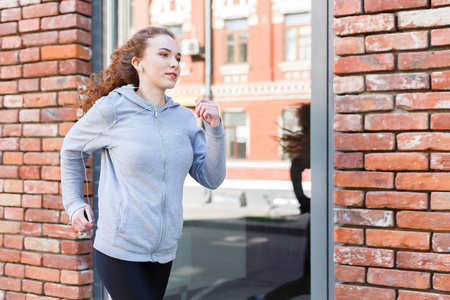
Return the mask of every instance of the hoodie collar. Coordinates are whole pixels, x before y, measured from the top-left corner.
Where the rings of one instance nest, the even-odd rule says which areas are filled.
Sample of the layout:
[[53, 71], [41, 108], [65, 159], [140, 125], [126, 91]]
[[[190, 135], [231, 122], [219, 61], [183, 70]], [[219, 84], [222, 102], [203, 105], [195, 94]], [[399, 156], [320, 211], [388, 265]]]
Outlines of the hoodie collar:
[[[151, 111], [154, 111], [154, 105], [146, 101], [136, 94], [133, 84], [129, 84], [115, 89], [114, 91], [126, 98], [126, 99], [143, 108], [147, 109]], [[180, 104], [172, 100], [172, 98], [166, 95], [164, 95], [165, 99], [165, 104], [157, 107], [159, 107], [159, 112], [161, 112], [171, 107], [179, 106]]]

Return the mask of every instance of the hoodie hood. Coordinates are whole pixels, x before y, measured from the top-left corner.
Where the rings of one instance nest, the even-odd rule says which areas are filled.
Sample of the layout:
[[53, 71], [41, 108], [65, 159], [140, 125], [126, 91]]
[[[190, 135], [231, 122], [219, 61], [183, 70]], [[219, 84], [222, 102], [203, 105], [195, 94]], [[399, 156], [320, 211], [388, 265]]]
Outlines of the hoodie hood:
[[[116, 93], [122, 96], [131, 102], [143, 108], [153, 112], [154, 110], [154, 106], [153, 104], [146, 101], [136, 94], [135, 89], [137, 88], [132, 85], [133, 84], [128, 84], [113, 90], [112, 93]], [[176, 102], [170, 97], [166, 95], [164, 95], [165, 99], [165, 104], [160, 106], [159, 112], [161, 112], [169, 108], [173, 107], [180, 106], [180, 104]]]

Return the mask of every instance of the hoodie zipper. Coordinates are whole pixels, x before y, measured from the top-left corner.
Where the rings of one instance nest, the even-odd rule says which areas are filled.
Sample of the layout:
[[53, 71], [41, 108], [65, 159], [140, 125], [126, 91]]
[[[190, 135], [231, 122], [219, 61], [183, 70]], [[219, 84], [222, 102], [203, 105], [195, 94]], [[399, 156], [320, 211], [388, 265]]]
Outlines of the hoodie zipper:
[[162, 178], [163, 196], [163, 209], [161, 215], [161, 233], [160, 238], [158, 244], [151, 254], [152, 259], [153, 259], [153, 255], [159, 248], [162, 242], [163, 237], [165, 229], [165, 224], [164, 220], [166, 205], [166, 198], [165, 177], [165, 170], [166, 158], [165, 149], [163, 141], [163, 138], [160, 131], [158, 121], [158, 107], [156, 107], [155, 110], [155, 118], [156, 126], [162, 147], [163, 153], [163, 174]]

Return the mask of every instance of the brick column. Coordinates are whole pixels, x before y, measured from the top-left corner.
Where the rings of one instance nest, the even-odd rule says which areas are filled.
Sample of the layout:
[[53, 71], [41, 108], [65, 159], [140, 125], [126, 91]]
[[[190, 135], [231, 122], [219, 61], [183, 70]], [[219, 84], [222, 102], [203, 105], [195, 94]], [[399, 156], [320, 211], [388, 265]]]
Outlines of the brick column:
[[337, 37], [334, 46], [335, 54], [339, 56], [334, 62], [334, 84], [336, 116], [334, 122], [335, 150], [341, 152], [334, 156], [334, 186], [334, 204], [341, 206], [335, 210], [334, 240], [337, 244], [334, 249], [336, 285], [335, 299], [347, 299], [350, 294], [356, 299], [450, 299], [450, 162], [450, 113], [446, 113], [450, 105], [450, 0], [335, 0], [333, 29]]
[[88, 235], [74, 240], [67, 235], [65, 226], [70, 220], [62, 208], [60, 180], [59, 153], [64, 136], [76, 120], [76, 110], [66, 106], [75, 101], [77, 84], [86, 80], [86, 75], [90, 74], [91, 40], [90, 29], [91, 3], [82, 1], [10, 0], [0, 0], [0, 162], [0, 299], [37, 299], [46, 295], [50, 299], [66, 298], [71, 299], [89, 298], [92, 294], [92, 241]]

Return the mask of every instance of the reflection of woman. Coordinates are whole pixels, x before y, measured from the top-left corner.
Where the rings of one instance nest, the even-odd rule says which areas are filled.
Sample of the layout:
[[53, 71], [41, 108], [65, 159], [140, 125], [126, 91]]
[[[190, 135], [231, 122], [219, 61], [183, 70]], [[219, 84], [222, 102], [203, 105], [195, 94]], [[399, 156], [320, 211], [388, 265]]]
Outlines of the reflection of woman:
[[[310, 103], [306, 104], [300, 104], [297, 111], [297, 115], [299, 122], [300, 130], [296, 132], [285, 129], [280, 141], [284, 152], [295, 155], [291, 160], [291, 179], [295, 194], [299, 202], [301, 214], [310, 213], [310, 198], [305, 195], [302, 186], [302, 173], [306, 168], [310, 168]], [[248, 300], [284, 300], [293, 298], [300, 295], [310, 294], [310, 216], [308, 216], [308, 221], [306, 229], [306, 241], [301, 277], [283, 284], [263, 295], [249, 297]]]
[[205, 131], [197, 126], [193, 114], [165, 95], [165, 90], [173, 88], [180, 74], [180, 53], [173, 34], [165, 29], [151, 27], [139, 31], [125, 44], [112, 54], [112, 64], [100, 75], [92, 77], [81, 96], [83, 109], [86, 114], [74, 125], [65, 138], [61, 153], [63, 203], [75, 229], [82, 233], [94, 228], [93, 211], [83, 200], [83, 179], [86, 159], [97, 149], [102, 150], [100, 181], [98, 194], [99, 215], [94, 246], [96, 250], [96, 269], [113, 299], [163, 299], [183, 222], [182, 203], [183, 184], [187, 173], [207, 188], [218, 188], [225, 176], [224, 131], [216, 103], [202, 97], [196, 101], [196, 115], [204, 119]]

